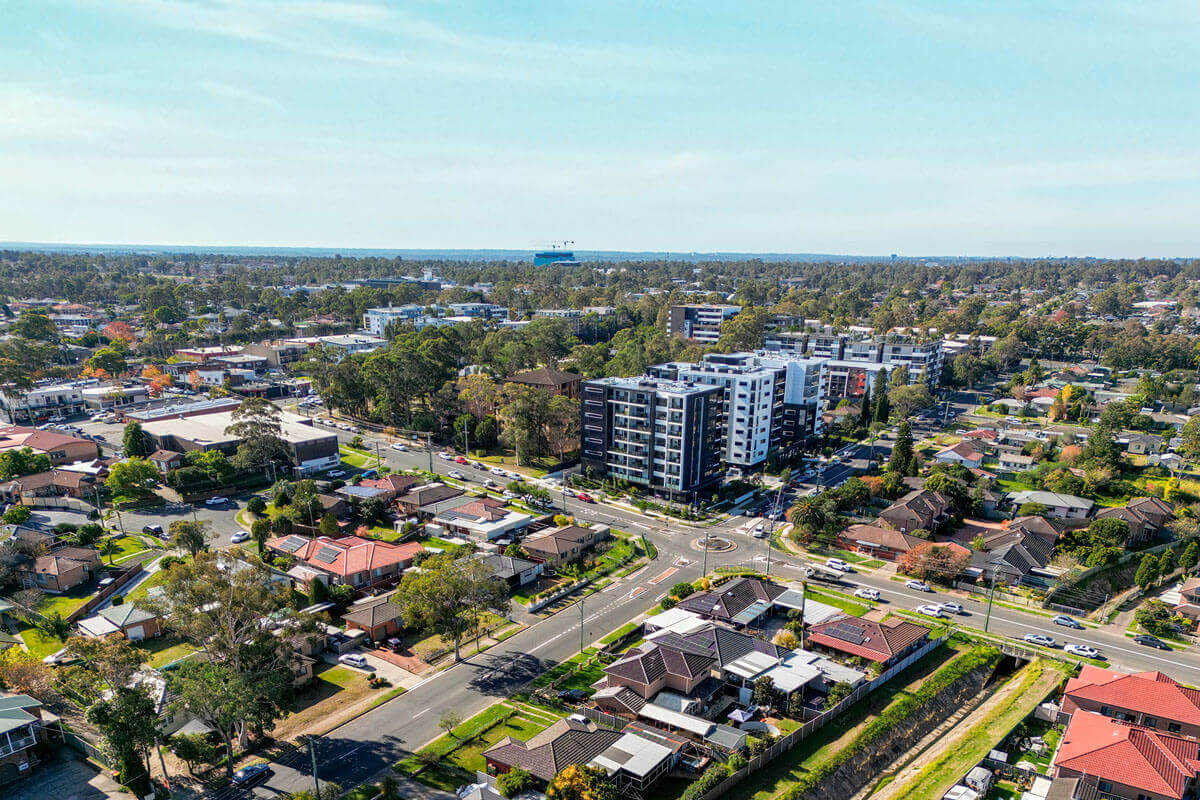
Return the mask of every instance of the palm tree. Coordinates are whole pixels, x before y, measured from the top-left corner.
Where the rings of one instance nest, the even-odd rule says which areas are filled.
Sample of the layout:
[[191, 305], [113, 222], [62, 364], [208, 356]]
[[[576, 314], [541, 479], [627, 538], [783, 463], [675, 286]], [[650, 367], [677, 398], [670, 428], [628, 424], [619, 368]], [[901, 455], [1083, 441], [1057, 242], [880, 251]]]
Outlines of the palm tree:
[[120, 547], [116, 540], [120, 537], [113, 536], [107, 538], [100, 542], [98, 550], [102, 556], [108, 557], [108, 562], [111, 567], [113, 563], [112, 558], [116, 553], [120, 551]]

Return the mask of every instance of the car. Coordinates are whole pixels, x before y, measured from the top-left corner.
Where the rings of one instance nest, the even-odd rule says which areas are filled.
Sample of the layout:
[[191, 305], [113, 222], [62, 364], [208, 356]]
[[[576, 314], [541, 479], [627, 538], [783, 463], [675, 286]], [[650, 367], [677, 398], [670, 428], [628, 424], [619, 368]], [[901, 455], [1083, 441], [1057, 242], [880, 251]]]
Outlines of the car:
[[876, 589], [868, 587], [861, 587], [854, 592], [854, 596], [856, 597], [873, 601], [878, 601], [880, 598], [880, 592]]
[[1080, 656], [1086, 658], [1096, 659], [1101, 658], [1100, 651], [1092, 647], [1086, 645], [1069, 643], [1064, 645], [1064, 651], [1070, 654]]
[[230, 502], [228, 498], [221, 496], [215, 496], [205, 500], [205, 506], [216, 507], [227, 505]]
[[843, 572], [854, 572], [853, 568], [845, 561], [839, 558], [830, 558], [824, 563], [828, 567]]
[[755, 528], [752, 534], [754, 538], [762, 539], [767, 538], [768, 535], [763, 525], [759, 523]]
[[272, 770], [269, 764], [265, 763], [260, 763], [247, 766], [238, 770], [233, 774], [232, 783], [239, 786], [248, 786], [260, 780], [264, 780], [272, 774]]
[[506, 500], [513, 500], [518, 499], [519, 495], [509, 490], [505, 490], [502, 494], [502, 498]]
[[339, 469], [335, 469], [328, 472], [327, 477], [336, 479], [345, 477], [347, 474], [345, 470]]
[[576, 494], [576, 498], [581, 501], [587, 503], [594, 503], [596, 502], [592, 497], [585, 493], [580, 492]]
[[500, 485], [495, 481], [489, 478], [483, 481], [483, 487], [491, 489], [499, 489]]
[[160, 537], [163, 535], [164, 530], [161, 525], [153, 524], [148, 524], [143, 527], [142, 532], [148, 534]]
[[244, 530], [240, 530], [231, 536], [231, 542], [236, 544], [247, 541], [251, 538], [250, 533]]
[[587, 699], [588, 697], [587, 693], [583, 690], [579, 689], [571, 689], [558, 692], [556, 697], [560, 700], [574, 702], [581, 702]]
[[456, 480], [465, 481], [466, 479], [465, 475], [461, 472], [457, 470], [451, 470], [447, 472], [447, 476]]
[[402, 452], [408, 451], [407, 445], [398, 442], [390, 445], [391, 449]]
[[910, 579], [906, 581], [905, 586], [910, 589], [925, 592], [932, 592], [932, 590], [925, 582], [915, 579]]
[[1051, 648], [1056, 646], [1055, 640], [1051, 637], [1050, 637], [1043, 634], [1032, 633], [1022, 636], [1023, 640], [1029, 643]]
[[943, 618], [943, 612], [941, 606], [937, 604], [924, 604], [916, 608], [915, 611], [920, 614], [937, 618]]
[[507, 472], [502, 468], [498, 467], [494, 467], [489, 470], [491, 474], [502, 477], [507, 477]]
[[453, 459], [457, 464], [465, 465], [469, 464], [469, 460], [464, 457], [460, 455], [461, 456], [457, 456]]
[[940, 604], [941, 609], [948, 614], [955, 615], [961, 615], [965, 614], [965, 609], [960, 603], [951, 601], [949, 602], [944, 602]]
[[379, 473], [377, 469], [372, 468], [366, 470], [361, 473], [360, 477], [363, 479], [376, 479], [379, 477]]
[[1170, 646], [1160, 639], [1154, 636], [1147, 634], [1138, 634], [1132, 637], [1134, 642], [1142, 645], [1156, 648], [1162, 650], [1171, 650]]
[[524, 476], [516, 471], [509, 470], [505, 472], [506, 476], [514, 480], [522, 480]]
[[440, 451], [436, 454], [439, 459], [449, 461], [454, 461], [454, 455], [446, 451]]
[[1055, 615], [1051, 621], [1056, 624], [1075, 629], [1081, 629], [1084, 627], [1080, 623], [1069, 616], [1065, 615]]
[[368, 669], [369, 665], [365, 656], [360, 653], [346, 653], [338, 657], [339, 663], [360, 669]]
[[401, 652], [403, 649], [403, 643], [401, 639], [396, 637], [388, 638], [384, 644], [388, 648], [395, 652]]
[[109, 576], [103, 578], [98, 581], [97, 586], [100, 588], [104, 588], [109, 586], [113, 584], [117, 580], [113, 577]]

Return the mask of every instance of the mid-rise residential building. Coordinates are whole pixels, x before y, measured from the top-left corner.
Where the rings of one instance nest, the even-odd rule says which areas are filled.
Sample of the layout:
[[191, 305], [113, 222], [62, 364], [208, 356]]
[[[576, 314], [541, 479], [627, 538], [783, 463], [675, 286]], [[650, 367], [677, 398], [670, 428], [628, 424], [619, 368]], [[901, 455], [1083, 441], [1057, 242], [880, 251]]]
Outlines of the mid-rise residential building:
[[671, 498], [690, 500], [715, 488], [720, 482], [720, 424], [723, 390], [719, 387], [657, 378], [607, 378], [583, 382], [581, 420], [582, 469], [587, 474], [626, 481]]
[[3, 408], [9, 422], [16, 423], [34, 423], [43, 421], [53, 416], [68, 417], [85, 411], [84, 388], [100, 385], [94, 380], [79, 381], [38, 384], [29, 389], [19, 391], [13, 394], [0, 393], [0, 408]]
[[671, 335], [702, 343], [715, 343], [720, 337], [720, 327], [722, 322], [735, 316], [741, 311], [741, 306], [729, 305], [688, 304], [684, 305], [671, 306], [668, 311], [667, 333]]
[[388, 325], [394, 322], [402, 323], [409, 322], [415, 322], [424, 316], [426, 312], [426, 306], [414, 304], [407, 305], [370, 308], [365, 312], [363, 320], [363, 328], [373, 335], [379, 337], [384, 337]]
[[475, 319], [487, 319], [502, 320], [508, 318], [508, 308], [502, 305], [480, 302], [466, 302], [462, 303], [452, 303], [448, 305], [452, 316], [465, 317]]

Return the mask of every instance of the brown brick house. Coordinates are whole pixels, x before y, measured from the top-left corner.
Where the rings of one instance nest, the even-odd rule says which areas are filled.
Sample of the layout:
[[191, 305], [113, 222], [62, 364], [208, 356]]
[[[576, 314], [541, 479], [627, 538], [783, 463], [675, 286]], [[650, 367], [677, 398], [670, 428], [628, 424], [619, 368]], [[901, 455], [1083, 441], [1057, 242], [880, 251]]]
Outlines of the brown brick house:
[[67, 547], [46, 555], [40, 556], [18, 568], [25, 586], [38, 588], [50, 592], [65, 592], [92, 579], [101, 566], [99, 552], [94, 549]]
[[916, 530], [927, 530], [933, 532], [943, 523], [949, 519], [952, 504], [949, 498], [935, 492], [922, 489], [909, 492], [879, 514], [879, 519], [888, 526], [903, 533], [910, 533]]
[[1183, 685], [1160, 672], [1124, 673], [1084, 664], [1079, 675], [1068, 681], [1063, 693], [1060, 718], [1065, 719], [1079, 712], [1093, 712], [1119, 721], [1136, 724], [1186, 738], [1200, 739], [1200, 691]]
[[521, 542], [521, 546], [529, 556], [542, 560], [550, 567], [556, 567], [577, 560], [600, 541], [609, 536], [608, 526], [588, 527], [572, 524], [541, 532], [527, 537]]

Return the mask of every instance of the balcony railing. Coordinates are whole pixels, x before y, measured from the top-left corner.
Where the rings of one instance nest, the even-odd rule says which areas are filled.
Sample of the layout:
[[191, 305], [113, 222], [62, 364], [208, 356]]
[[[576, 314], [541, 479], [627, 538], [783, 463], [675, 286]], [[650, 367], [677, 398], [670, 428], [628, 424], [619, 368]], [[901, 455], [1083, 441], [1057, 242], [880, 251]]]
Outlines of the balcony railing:
[[0, 756], [6, 756], [34, 746], [37, 742], [36, 737], [31, 735], [18, 737], [10, 735], [6, 738], [0, 736]]

